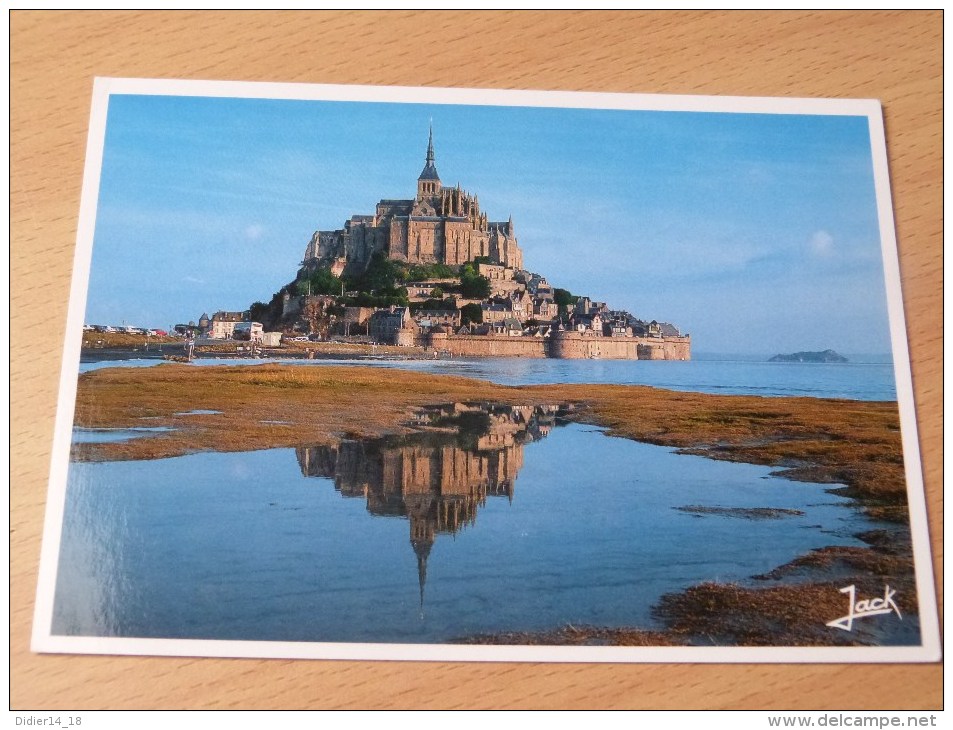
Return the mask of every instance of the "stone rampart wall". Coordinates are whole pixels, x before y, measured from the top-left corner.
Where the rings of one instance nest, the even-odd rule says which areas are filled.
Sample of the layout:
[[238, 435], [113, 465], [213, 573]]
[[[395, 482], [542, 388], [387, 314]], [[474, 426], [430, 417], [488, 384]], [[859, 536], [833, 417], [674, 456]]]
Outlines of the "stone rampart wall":
[[651, 360], [690, 360], [690, 338], [684, 337], [657, 338], [637, 337], [600, 337], [578, 332], [563, 332], [555, 335], [551, 345], [551, 357], [574, 359], [628, 359]]
[[434, 334], [425, 338], [422, 344], [438, 351], [464, 357], [511, 357], [588, 359], [690, 360], [690, 338], [684, 337], [670, 338], [621, 338], [599, 337], [577, 332], [566, 332], [555, 335], [551, 341], [539, 338], [490, 335], [483, 336]]
[[475, 357], [509, 357], [542, 358], [547, 357], [547, 342], [540, 338], [491, 335], [482, 336], [456, 335], [451, 336], [436, 334], [430, 336], [426, 344], [441, 352], [448, 352], [454, 356]]

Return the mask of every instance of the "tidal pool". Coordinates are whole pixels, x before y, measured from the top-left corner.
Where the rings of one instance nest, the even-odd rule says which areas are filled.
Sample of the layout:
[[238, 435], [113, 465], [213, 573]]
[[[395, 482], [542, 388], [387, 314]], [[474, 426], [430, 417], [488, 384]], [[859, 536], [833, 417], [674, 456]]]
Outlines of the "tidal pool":
[[143, 427], [121, 428], [86, 428], [74, 427], [72, 434], [72, 443], [107, 443], [127, 441], [132, 439], [152, 436], [156, 434], [173, 430], [168, 427]]
[[197, 454], [162, 460], [71, 464], [56, 591], [53, 633], [66, 635], [341, 642], [447, 642], [479, 634], [553, 629], [567, 624], [660, 628], [651, 611], [662, 595], [703, 581], [744, 582], [818, 546], [863, 544], [852, 535], [877, 526], [826, 486], [771, 478], [769, 468], [678, 454], [671, 449], [610, 437], [593, 427], [562, 423], [557, 407], [492, 407], [456, 404], [419, 412], [413, 435], [309, 448]]

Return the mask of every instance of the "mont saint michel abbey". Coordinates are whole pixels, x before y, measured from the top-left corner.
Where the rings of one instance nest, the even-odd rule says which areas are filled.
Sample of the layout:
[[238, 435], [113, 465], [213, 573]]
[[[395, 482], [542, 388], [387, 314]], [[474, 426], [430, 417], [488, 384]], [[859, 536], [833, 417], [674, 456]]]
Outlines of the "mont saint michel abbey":
[[303, 262], [305, 269], [329, 265], [334, 273], [358, 273], [364, 269], [375, 252], [384, 252], [390, 259], [413, 264], [438, 263], [457, 266], [480, 257], [487, 257], [493, 262], [514, 269], [523, 269], [522, 254], [516, 239], [512, 218], [505, 222], [492, 222], [480, 208], [478, 197], [456, 187], [444, 187], [436, 168], [431, 128], [424, 167], [418, 178], [416, 198], [403, 200], [381, 199], [373, 215], [353, 215], [340, 230], [315, 232], [305, 251]]
[[[393, 304], [386, 308], [359, 306], [341, 293], [345, 303], [337, 334], [348, 336], [352, 329], [379, 344], [420, 347], [434, 356], [681, 360], [690, 360], [691, 339], [669, 323], [643, 320], [626, 311], [554, 287], [541, 275], [525, 270], [511, 215], [507, 221], [493, 221], [481, 210], [478, 197], [460, 188], [444, 186], [436, 169], [432, 128], [414, 199], [381, 199], [372, 215], [352, 215], [340, 230], [316, 231], [307, 245], [298, 275], [299, 283], [318, 270], [327, 269], [334, 277], [360, 277], [376, 255], [409, 265], [441, 264], [456, 270], [469, 261], [485, 281], [487, 294], [467, 299], [454, 276], [406, 282], [404, 306]], [[331, 336], [330, 314], [322, 334], [319, 321], [328, 306], [337, 301], [332, 295], [313, 295], [294, 295], [285, 290], [280, 317], [298, 330], [322, 337]], [[318, 313], [302, 317], [305, 310]], [[433, 299], [438, 287], [443, 293]]]

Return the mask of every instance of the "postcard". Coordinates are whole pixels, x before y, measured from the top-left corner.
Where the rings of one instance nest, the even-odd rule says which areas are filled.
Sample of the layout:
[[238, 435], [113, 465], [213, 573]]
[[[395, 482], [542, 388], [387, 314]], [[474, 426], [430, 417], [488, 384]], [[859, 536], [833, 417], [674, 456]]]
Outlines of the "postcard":
[[880, 104], [870, 100], [778, 99], [100, 79], [95, 84], [32, 643], [38, 652], [348, 659], [601, 662], [903, 662], [939, 660], [939, 634]]

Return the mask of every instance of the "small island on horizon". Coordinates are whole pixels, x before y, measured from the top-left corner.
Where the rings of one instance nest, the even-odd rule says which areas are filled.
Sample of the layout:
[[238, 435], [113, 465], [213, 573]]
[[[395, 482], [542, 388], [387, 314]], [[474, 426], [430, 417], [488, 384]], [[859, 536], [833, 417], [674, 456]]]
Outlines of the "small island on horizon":
[[831, 349], [827, 349], [819, 352], [815, 351], [803, 351], [790, 354], [777, 354], [770, 358], [768, 362], [790, 362], [823, 363], [848, 363], [848, 359]]

